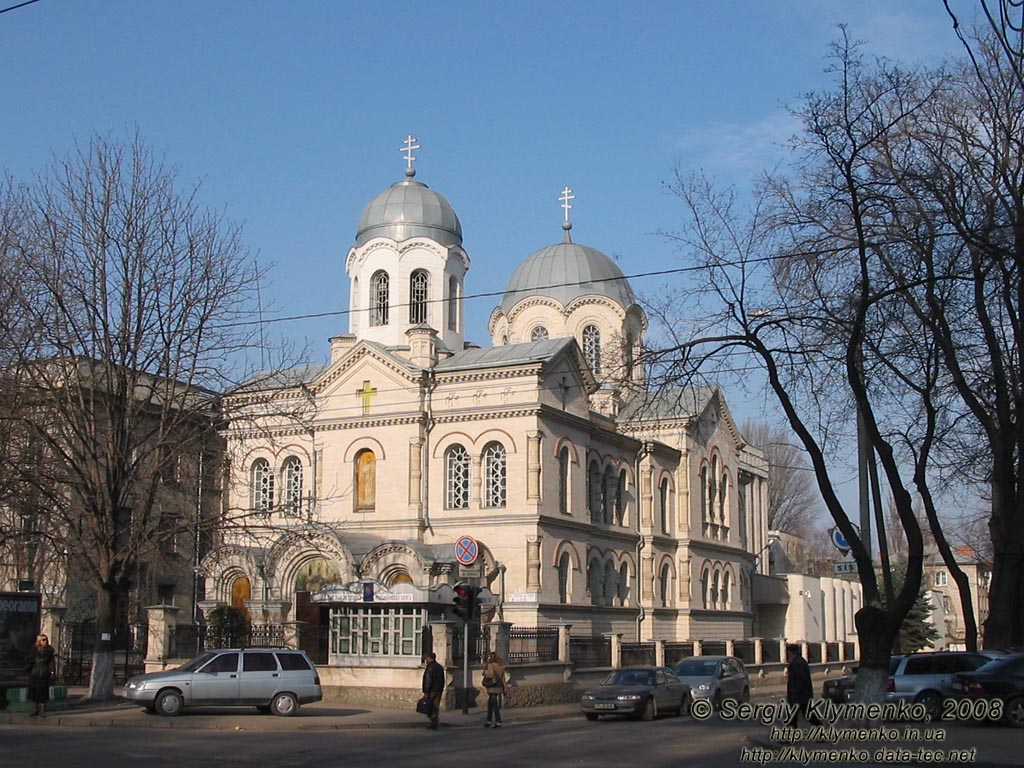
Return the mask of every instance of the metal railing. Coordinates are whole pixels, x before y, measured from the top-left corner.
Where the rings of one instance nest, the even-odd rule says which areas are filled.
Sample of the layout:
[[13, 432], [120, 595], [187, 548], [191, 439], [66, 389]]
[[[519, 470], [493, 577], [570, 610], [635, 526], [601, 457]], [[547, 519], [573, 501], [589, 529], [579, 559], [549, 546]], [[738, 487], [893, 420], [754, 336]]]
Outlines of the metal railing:
[[578, 668], [611, 667], [611, 638], [584, 636], [582, 637], [570, 637], [569, 643], [570, 649], [570, 659]]
[[558, 641], [559, 633], [557, 628], [531, 627], [512, 626], [509, 631], [509, 663], [517, 664], [558, 660]]
[[646, 643], [622, 642], [620, 652], [620, 663], [622, 667], [633, 666], [652, 666], [656, 665], [656, 648], [654, 643]]

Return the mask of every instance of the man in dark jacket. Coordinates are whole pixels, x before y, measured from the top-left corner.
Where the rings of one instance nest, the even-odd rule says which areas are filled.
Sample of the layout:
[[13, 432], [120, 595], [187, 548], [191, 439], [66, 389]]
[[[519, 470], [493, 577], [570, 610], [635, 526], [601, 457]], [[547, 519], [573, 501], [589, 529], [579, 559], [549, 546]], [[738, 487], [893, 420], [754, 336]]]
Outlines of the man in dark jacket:
[[437, 661], [435, 652], [427, 655], [427, 662], [422, 681], [422, 691], [428, 703], [428, 710], [427, 715], [430, 721], [428, 729], [437, 729], [439, 720], [439, 706], [445, 683], [445, 675], [443, 666]]
[[812, 713], [808, 712], [808, 708], [813, 698], [813, 684], [808, 663], [802, 656], [800, 645], [791, 644], [787, 646], [787, 703], [799, 705], [799, 709], [794, 711], [787, 725], [794, 728], [797, 724], [798, 713], [803, 712], [805, 718], [813, 725], [821, 725], [821, 721]]

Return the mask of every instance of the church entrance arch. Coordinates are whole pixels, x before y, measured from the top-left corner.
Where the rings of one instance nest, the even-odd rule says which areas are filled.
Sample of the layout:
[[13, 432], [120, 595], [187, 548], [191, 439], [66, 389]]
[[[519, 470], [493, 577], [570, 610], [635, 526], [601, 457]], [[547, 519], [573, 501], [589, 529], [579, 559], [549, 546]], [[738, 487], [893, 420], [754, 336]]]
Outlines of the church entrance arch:
[[298, 627], [299, 648], [305, 651], [315, 663], [327, 663], [329, 642], [329, 609], [311, 602], [310, 596], [326, 585], [339, 583], [341, 578], [337, 567], [326, 559], [320, 557], [309, 560], [299, 567], [294, 578], [295, 606], [295, 619], [299, 622]]
[[251, 583], [248, 577], [244, 576], [239, 576], [232, 581], [231, 588], [231, 605], [240, 610], [245, 614], [247, 620], [251, 620], [248, 603], [251, 599]]

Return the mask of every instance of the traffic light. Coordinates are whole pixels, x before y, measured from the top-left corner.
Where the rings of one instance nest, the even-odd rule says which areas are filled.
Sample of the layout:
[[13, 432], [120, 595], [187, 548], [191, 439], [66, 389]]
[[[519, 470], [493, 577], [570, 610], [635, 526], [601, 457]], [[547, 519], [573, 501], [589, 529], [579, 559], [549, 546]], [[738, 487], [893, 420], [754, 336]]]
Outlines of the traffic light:
[[469, 599], [468, 603], [469, 613], [468, 621], [478, 621], [480, 616], [479, 605], [479, 588], [475, 586], [469, 586]]
[[473, 598], [471, 586], [462, 581], [455, 585], [453, 592], [453, 602], [454, 606], [453, 613], [460, 619], [465, 622], [471, 621], [471, 615]]

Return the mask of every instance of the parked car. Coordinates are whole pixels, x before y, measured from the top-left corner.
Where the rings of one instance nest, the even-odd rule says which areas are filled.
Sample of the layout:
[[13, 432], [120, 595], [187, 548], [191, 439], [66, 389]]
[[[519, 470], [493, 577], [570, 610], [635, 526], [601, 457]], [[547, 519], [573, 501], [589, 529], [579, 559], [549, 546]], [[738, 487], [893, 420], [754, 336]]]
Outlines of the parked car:
[[1000, 700], [1003, 704], [1003, 722], [1018, 728], [1024, 727], [1024, 653], [1003, 656], [974, 671], [955, 673], [951, 687], [953, 695], [958, 698], [973, 699]]
[[829, 678], [824, 681], [822, 695], [824, 699], [830, 700], [836, 703], [846, 703], [852, 700], [853, 693], [856, 681], [857, 667], [853, 667], [848, 673], [838, 677]]
[[933, 721], [940, 716], [943, 701], [952, 695], [952, 683], [954, 674], [976, 670], [991, 660], [979, 653], [952, 651], [916, 653], [891, 657], [888, 683], [885, 698], [887, 702], [907, 701], [924, 704]]
[[295, 715], [300, 705], [322, 700], [319, 674], [304, 651], [280, 649], [225, 649], [206, 652], [179, 668], [137, 676], [130, 679], [124, 689], [124, 697], [140, 704], [148, 711], [175, 717], [186, 707], [205, 706], [254, 706], [261, 712], [284, 716]]
[[676, 676], [671, 669], [660, 667], [630, 667], [617, 670], [604, 679], [599, 688], [584, 692], [580, 701], [581, 707], [588, 720], [597, 720], [600, 715], [607, 714], [627, 715], [651, 721], [663, 712], [673, 711], [682, 716], [689, 714], [691, 700], [689, 687]]
[[673, 670], [682, 681], [689, 685], [692, 697], [710, 700], [715, 708], [719, 708], [723, 699], [730, 699], [740, 702], [748, 702], [750, 697], [750, 685], [749, 676], [742, 661], [733, 656], [695, 656], [684, 659], [676, 664]]

